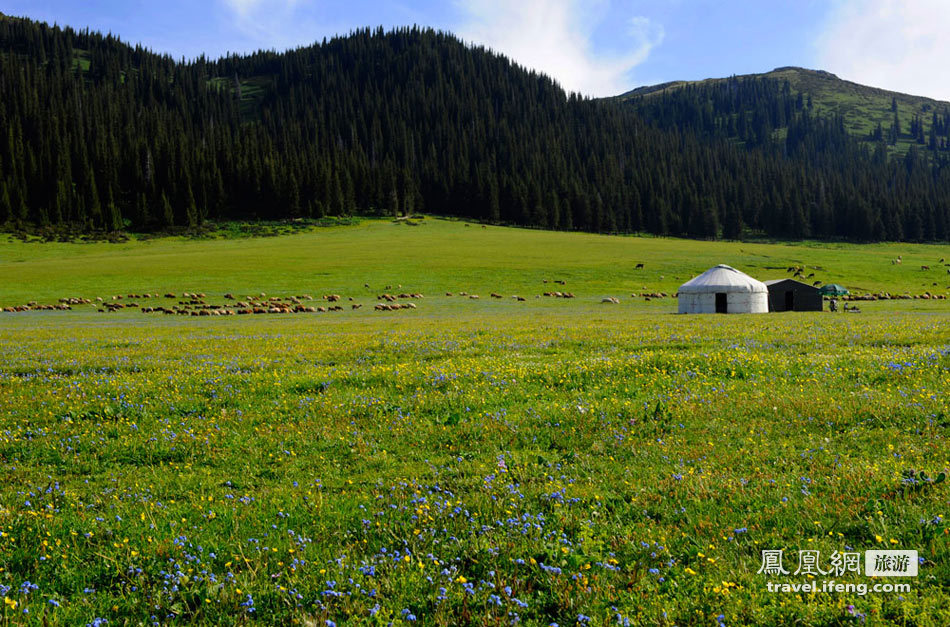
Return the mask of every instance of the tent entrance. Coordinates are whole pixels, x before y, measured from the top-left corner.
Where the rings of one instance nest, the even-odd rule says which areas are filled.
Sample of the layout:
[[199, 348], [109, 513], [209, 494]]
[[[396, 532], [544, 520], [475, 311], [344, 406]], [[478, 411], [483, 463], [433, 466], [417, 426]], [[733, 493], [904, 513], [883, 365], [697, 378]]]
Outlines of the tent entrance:
[[785, 311], [795, 311], [794, 304], [794, 291], [785, 291]]
[[727, 293], [716, 293], [716, 300], [715, 304], [716, 308], [716, 313], [727, 313]]

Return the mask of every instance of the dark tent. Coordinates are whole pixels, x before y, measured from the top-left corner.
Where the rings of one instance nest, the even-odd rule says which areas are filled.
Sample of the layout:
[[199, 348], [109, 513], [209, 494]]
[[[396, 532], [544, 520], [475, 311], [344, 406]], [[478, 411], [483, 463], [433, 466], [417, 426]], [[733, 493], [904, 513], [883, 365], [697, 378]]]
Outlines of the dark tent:
[[769, 312], [794, 311], [823, 311], [823, 305], [822, 297], [818, 288], [792, 279], [780, 279], [765, 282], [769, 292]]

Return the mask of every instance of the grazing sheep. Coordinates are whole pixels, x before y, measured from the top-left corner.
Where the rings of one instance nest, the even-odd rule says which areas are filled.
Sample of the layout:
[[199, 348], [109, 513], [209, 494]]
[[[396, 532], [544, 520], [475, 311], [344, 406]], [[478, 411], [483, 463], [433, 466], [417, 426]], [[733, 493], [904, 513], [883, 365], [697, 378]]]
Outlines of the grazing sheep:
[[620, 303], [619, 299], [618, 299], [614, 297], [606, 297], [601, 300], [601, 303], [619, 304]]
[[448, 297], [454, 296], [453, 295], [453, 293], [451, 292], [447, 292], [444, 294]]
[[503, 297], [502, 295], [494, 292], [491, 292], [490, 295], [491, 298], [500, 299], [504, 298]]
[[362, 306], [362, 304], [355, 303], [351, 305], [351, 308], [354, 310], [360, 309]]
[[921, 270], [923, 271], [930, 270], [930, 266], [926, 265], [921, 265]]
[[812, 286], [817, 287], [817, 286], [821, 285], [821, 281], [816, 281], [814, 282], [813, 282]]
[[467, 297], [470, 299], [479, 299], [479, 296], [476, 294], [472, 294]]
[[511, 297], [517, 301], [522, 302], [526, 301], [527, 300], [523, 297], [518, 295], [514, 295]]
[[644, 264], [642, 263], [637, 263], [635, 267], [635, 269], [644, 269]]
[[815, 273], [811, 273], [807, 275], [807, 278], [813, 278], [815, 275]]

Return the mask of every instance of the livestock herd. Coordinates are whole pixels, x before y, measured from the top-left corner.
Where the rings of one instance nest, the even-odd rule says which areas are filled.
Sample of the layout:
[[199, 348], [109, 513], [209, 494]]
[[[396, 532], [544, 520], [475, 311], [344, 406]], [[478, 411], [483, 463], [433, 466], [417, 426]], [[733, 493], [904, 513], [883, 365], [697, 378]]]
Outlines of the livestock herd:
[[[322, 304], [310, 304], [317, 299], [307, 293], [290, 296], [269, 296], [265, 293], [241, 298], [231, 293], [223, 294], [223, 303], [210, 303], [205, 293], [198, 292], [162, 293], [132, 293], [92, 299], [79, 297], [63, 297], [54, 304], [42, 304], [32, 300], [25, 304], [0, 307], [0, 311], [10, 313], [36, 311], [69, 311], [82, 306], [94, 307], [99, 313], [111, 313], [126, 310], [138, 310], [145, 314], [155, 314], [202, 317], [243, 315], [345, 312], [344, 297], [338, 294], [326, 294], [320, 297]], [[423, 294], [416, 292], [391, 293], [393, 285], [385, 285], [385, 291], [377, 295], [374, 311], [396, 311], [417, 309], [414, 301], [424, 299]], [[927, 291], [920, 294], [893, 294], [886, 292], [846, 295], [842, 300], [859, 301], [898, 300], [947, 300], [947, 295]], [[631, 293], [630, 298], [641, 298], [646, 301], [657, 299], [674, 298], [676, 294], [643, 291]], [[535, 299], [548, 298], [575, 299], [575, 293], [566, 291], [542, 291]], [[479, 294], [461, 292], [445, 292], [446, 297], [456, 296], [472, 300], [480, 300]], [[806, 275], [803, 267], [792, 266], [787, 269], [797, 278], [809, 279], [814, 273]], [[351, 296], [346, 298], [351, 310], [359, 310], [364, 306]], [[620, 299], [613, 296], [604, 296], [599, 302], [607, 304], [620, 304]], [[551, 283], [563, 286], [567, 283], [562, 279], [543, 279], [542, 284]], [[500, 300], [506, 298], [501, 293], [492, 291], [489, 298]], [[511, 295], [510, 299], [520, 302], [528, 301], [523, 295]], [[368, 283], [363, 285], [366, 290], [371, 289]], [[895, 263], [902, 262], [899, 255]]]

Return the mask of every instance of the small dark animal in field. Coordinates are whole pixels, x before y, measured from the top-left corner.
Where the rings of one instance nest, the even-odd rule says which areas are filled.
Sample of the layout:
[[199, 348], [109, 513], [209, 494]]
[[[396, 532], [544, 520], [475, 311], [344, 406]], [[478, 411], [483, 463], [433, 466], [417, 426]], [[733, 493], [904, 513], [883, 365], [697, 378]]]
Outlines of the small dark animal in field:
[[811, 278], [815, 276], [815, 273], [810, 273], [807, 277], [807, 278]]
[[939, 261], [939, 263], [944, 263], [945, 259], [946, 258], [941, 258]]
[[486, 227], [487, 229], [486, 225], [481, 225], [481, 228], [485, 229]]
[[467, 223], [463, 225], [466, 227], [470, 227], [470, 224]]
[[360, 309], [362, 306], [362, 304], [355, 303], [351, 305], [351, 306], [353, 310]]
[[490, 295], [491, 298], [502, 299], [503, 297], [502, 295], [494, 292], [490, 293]]
[[812, 285], [816, 287], [820, 285], [821, 283], [821, 281], [814, 281]]
[[523, 302], [527, 300], [524, 297], [516, 295], [515, 295], [511, 297], [519, 302]]
[[635, 269], [642, 269], [644, 268], [644, 264], [642, 263], [637, 263], [635, 267]]
[[371, 287], [368, 284], [364, 283], [364, 288], [368, 289]]
[[452, 292], [447, 292], [445, 294], [447, 297], [451, 297], [453, 295]]
[[922, 271], [926, 270], [930, 270], [930, 266], [926, 265], [921, 265], [921, 269]]
[[566, 285], [566, 281], [562, 280], [556, 280], [555, 282], [561, 285]]

